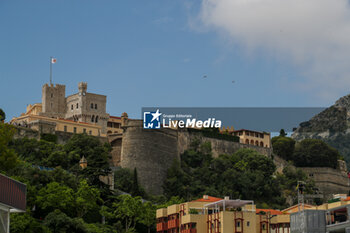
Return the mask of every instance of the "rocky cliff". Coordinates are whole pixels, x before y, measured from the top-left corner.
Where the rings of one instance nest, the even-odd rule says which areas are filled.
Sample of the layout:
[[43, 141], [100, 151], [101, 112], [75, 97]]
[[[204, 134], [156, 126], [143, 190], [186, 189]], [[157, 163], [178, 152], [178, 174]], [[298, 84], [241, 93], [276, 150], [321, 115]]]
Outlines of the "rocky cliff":
[[336, 103], [313, 117], [308, 121], [302, 122], [298, 128], [293, 132], [292, 137], [296, 140], [301, 140], [307, 138], [311, 138], [320, 139], [324, 141], [338, 150], [345, 159], [348, 165], [350, 164], [350, 94], [341, 98], [335, 102]]

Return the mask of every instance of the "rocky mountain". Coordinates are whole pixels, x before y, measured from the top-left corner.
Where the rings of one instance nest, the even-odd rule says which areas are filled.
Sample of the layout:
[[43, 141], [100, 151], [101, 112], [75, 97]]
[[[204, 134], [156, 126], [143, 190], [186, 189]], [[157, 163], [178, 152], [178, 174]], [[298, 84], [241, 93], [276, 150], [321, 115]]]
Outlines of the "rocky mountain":
[[296, 140], [301, 140], [307, 138], [311, 138], [320, 139], [324, 141], [338, 150], [345, 159], [350, 166], [350, 94], [341, 98], [335, 102], [335, 104], [327, 108], [323, 111], [313, 117], [308, 121], [300, 123], [299, 127], [293, 132], [292, 137]]

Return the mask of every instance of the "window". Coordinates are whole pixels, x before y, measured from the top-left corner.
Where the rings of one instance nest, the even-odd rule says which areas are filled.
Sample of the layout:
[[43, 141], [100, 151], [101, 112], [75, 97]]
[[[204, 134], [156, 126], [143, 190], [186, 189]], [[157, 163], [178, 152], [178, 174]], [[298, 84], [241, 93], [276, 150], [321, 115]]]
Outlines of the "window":
[[97, 109], [97, 104], [95, 104], [95, 109]]
[[53, 93], [51, 93], [51, 98], [53, 98]]
[[90, 129], [89, 134], [90, 135], [92, 135], [92, 131]]
[[250, 222], [248, 220], [247, 222], [247, 226], [249, 227], [250, 226]]
[[78, 128], [74, 127], [74, 133], [77, 133], [77, 129]]
[[239, 220], [236, 224], [237, 227], [240, 227], [240, 222]]
[[97, 124], [98, 120], [98, 116], [97, 115], [95, 121]]
[[91, 104], [91, 108], [92, 110], [94, 106], [92, 102]]
[[64, 126], [64, 132], [67, 132], [67, 126]]
[[265, 230], [265, 224], [262, 224], [262, 229]]
[[53, 103], [51, 103], [51, 109], [53, 107]]
[[94, 122], [94, 117], [95, 119], [94, 114], [91, 118], [91, 122]]
[[73, 110], [73, 105], [71, 105], [71, 110]]
[[107, 127], [113, 127], [113, 123], [111, 122], [107, 122]]
[[84, 133], [86, 133], [86, 129], [84, 127], [83, 132]]
[[77, 102], [76, 107], [78, 110], [79, 105]]

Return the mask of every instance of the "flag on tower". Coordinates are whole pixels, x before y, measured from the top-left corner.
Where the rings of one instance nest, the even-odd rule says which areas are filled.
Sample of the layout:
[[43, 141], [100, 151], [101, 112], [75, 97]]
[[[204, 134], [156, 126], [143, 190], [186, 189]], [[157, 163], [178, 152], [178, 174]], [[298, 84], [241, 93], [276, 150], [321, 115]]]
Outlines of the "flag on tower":
[[51, 61], [52, 64], [56, 63], [56, 58], [53, 58], [52, 56]]

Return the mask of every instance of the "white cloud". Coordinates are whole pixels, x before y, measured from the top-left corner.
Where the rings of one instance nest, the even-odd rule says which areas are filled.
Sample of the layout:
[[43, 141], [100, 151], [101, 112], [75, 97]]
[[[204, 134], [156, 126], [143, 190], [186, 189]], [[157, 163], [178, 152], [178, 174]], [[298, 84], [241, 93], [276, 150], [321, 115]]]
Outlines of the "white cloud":
[[202, 0], [200, 15], [200, 22], [207, 27], [215, 29], [229, 36], [234, 43], [238, 43], [250, 52], [260, 50], [295, 65], [304, 78], [303, 80], [296, 80], [296, 86], [302, 86], [305, 91], [315, 91], [321, 96], [328, 98], [333, 98], [346, 90], [350, 90], [350, 8], [348, 0]]

